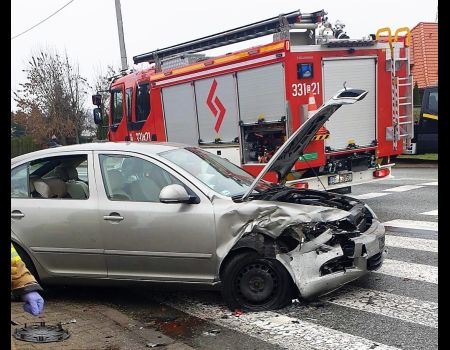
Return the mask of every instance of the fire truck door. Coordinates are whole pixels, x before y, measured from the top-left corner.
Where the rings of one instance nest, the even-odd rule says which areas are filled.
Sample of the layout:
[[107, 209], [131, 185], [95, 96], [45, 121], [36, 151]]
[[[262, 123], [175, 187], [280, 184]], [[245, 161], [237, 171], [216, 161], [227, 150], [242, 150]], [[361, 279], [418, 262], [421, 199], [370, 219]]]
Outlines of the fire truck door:
[[324, 102], [332, 97], [338, 90], [342, 89], [345, 82], [346, 87], [360, 88], [369, 91], [365, 99], [356, 104], [351, 105], [336, 111], [326, 124], [326, 128], [330, 131], [330, 138], [326, 140], [326, 146], [330, 146], [332, 150], [344, 149], [348, 146], [349, 142], [354, 142], [358, 146], [369, 146], [376, 137], [376, 61], [373, 57], [366, 58], [344, 59], [323, 59], [323, 84]]
[[195, 89], [200, 137], [203, 143], [212, 143], [217, 139], [227, 143], [233, 143], [239, 134], [238, 123], [237, 99], [235, 82], [232, 73], [212, 78], [204, 79], [195, 82]]
[[198, 134], [198, 127], [195, 106], [195, 100], [192, 82], [168, 87], [162, 89], [162, 95], [165, 121], [167, 141], [176, 142], [197, 146], [199, 137]]

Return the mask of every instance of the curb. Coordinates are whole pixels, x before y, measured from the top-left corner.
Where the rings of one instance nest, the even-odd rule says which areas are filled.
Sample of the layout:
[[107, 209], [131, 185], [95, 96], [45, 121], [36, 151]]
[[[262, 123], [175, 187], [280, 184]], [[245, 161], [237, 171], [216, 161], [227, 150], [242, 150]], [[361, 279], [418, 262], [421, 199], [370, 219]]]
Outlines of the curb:
[[395, 163], [394, 168], [438, 168], [438, 163], [436, 162], [423, 162], [419, 163], [405, 162], [398, 162], [396, 159]]

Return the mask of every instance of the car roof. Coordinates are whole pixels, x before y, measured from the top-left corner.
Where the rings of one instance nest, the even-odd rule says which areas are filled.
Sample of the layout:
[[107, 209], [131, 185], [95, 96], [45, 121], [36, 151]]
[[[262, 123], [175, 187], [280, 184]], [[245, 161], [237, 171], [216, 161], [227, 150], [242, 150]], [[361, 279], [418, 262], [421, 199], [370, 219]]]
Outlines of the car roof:
[[142, 143], [136, 142], [98, 142], [94, 143], [88, 143], [55, 147], [24, 154], [11, 159], [12, 164], [20, 162], [29, 158], [33, 158], [37, 156], [44, 157], [51, 154], [54, 155], [58, 153], [80, 151], [121, 151], [134, 152], [152, 155], [154, 155], [164, 151], [187, 147], [187, 145], [175, 143], [163, 142]]

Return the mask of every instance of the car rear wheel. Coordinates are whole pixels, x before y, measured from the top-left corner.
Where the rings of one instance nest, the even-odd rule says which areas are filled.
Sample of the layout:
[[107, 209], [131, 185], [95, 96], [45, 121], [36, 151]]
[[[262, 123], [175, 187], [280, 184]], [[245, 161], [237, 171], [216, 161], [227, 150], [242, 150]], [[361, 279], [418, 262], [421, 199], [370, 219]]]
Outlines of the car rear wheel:
[[261, 311], [280, 308], [285, 306], [292, 300], [292, 281], [290, 275], [282, 264], [278, 261], [274, 259], [264, 258], [255, 252], [249, 252], [237, 255], [230, 260], [224, 268], [222, 275], [222, 295], [227, 305], [231, 310], [240, 309], [252, 311]]

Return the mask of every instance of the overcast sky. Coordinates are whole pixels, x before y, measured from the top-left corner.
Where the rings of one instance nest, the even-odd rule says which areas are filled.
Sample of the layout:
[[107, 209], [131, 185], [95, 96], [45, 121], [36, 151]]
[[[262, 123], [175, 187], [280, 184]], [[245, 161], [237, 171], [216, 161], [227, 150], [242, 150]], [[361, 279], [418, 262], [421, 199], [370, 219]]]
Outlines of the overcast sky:
[[[322, 9], [327, 11], [330, 22], [339, 20], [347, 24], [345, 29], [351, 38], [360, 38], [374, 32], [379, 28], [389, 26], [392, 30], [406, 26], [411, 28], [421, 21], [434, 22], [437, 10], [437, 0], [428, 1], [410, 0], [381, 0], [377, 1], [349, 0], [338, 1], [334, 0], [301, 1], [287, 0], [280, 1], [266, 0], [230, 0], [222, 1], [200, 0], [180, 0], [162, 1], [140, 0], [122, 0], [121, 4], [126, 48], [129, 66], [132, 66], [132, 57], [136, 55], [261, 20], [299, 9], [303, 12], [311, 12]], [[120, 66], [120, 56], [114, 0], [75, 0], [50, 19], [28, 32], [11, 41], [11, 91], [16, 90], [19, 83], [24, 82], [25, 77], [22, 71], [32, 53], [40, 49], [55, 49], [62, 53], [67, 50], [69, 58], [79, 63], [82, 75], [92, 82], [97, 74], [109, 65]], [[69, 2], [69, 0], [13, 0], [11, 4], [11, 38], [39, 22]], [[232, 47], [219, 48], [207, 54], [227, 53], [232, 49], [248, 47], [249, 43], [240, 43]], [[256, 44], [272, 41], [271, 37], [257, 39]], [[15, 105], [11, 98], [11, 108], [15, 111]]]

